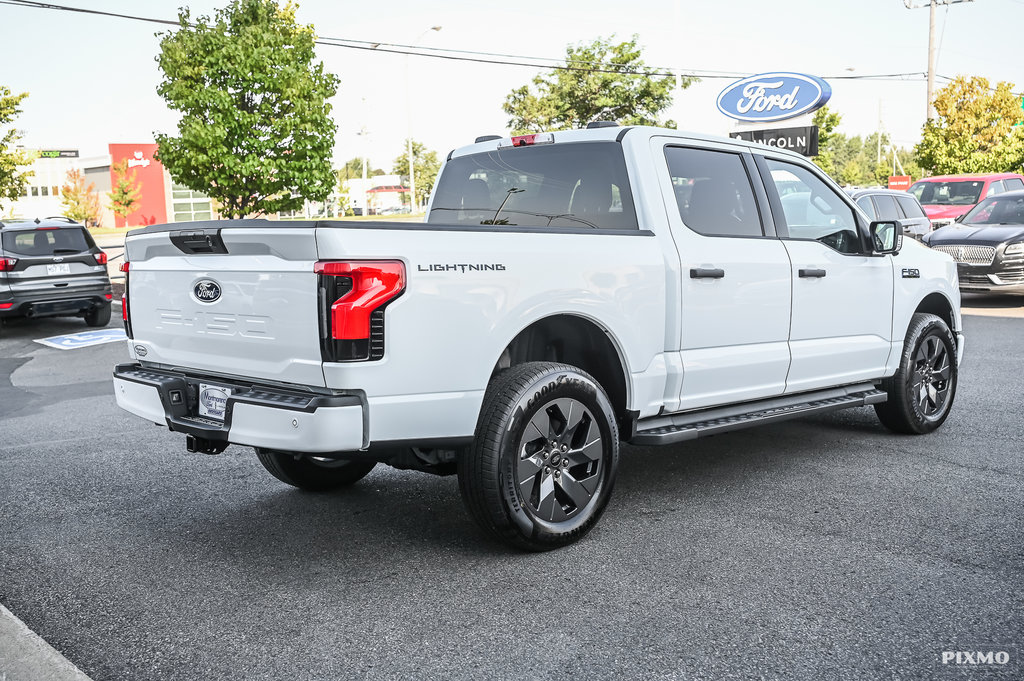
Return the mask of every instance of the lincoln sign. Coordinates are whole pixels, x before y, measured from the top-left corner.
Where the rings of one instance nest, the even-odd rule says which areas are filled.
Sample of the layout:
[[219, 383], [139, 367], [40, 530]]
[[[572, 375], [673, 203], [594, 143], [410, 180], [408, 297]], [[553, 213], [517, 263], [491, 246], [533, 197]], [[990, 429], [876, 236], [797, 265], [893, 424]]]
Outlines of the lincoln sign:
[[752, 76], [733, 83], [722, 91], [717, 100], [717, 106], [720, 112], [736, 120], [754, 122], [771, 122], [795, 117], [815, 110], [825, 105], [831, 96], [831, 87], [822, 79], [810, 75], [782, 72], [774, 72]]
[[818, 126], [805, 126], [791, 128], [749, 131], [733, 131], [729, 136], [735, 139], [741, 139], [781, 149], [786, 149], [809, 157], [818, 155]]

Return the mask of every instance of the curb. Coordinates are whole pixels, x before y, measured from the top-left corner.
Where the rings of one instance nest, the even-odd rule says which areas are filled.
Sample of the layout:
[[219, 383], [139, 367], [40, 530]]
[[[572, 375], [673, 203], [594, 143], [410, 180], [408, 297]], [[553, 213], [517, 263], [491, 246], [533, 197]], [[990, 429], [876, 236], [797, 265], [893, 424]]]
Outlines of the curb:
[[18, 618], [5, 607], [0, 604], [0, 680], [9, 681], [91, 681], [91, 679], [69, 661], [64, 656], [31, 630]]

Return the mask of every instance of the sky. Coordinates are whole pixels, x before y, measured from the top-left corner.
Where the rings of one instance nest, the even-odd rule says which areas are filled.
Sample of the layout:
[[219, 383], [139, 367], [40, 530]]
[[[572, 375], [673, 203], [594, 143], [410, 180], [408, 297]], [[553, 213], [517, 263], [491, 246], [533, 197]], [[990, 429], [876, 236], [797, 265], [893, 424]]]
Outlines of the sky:
[[[903, 0], [780, 0], [772, 4], [757, 0], [617, 0], [519, 0], [515, 3], [469, 0], [354, 2], [343, 0], [301, 0], [298, 20], [313, 24], [319, 36], [553, 58], [564, 56], [566, 46], [611, 36], [626, 39], [637, 34], [646, 64], [685, 72], [692, 69], [748, 74], [788, 70], [823, 77], [833, 86], [830, 108], [842, 115], [841, 133], [867, 135], [881, 127], [901, 147], [917, 143], [926, 114], [925, 81], [828, 80], [833, 77], [926, 71], [929, 9], [906, 9]], [[22, 144], [30, 148], [79, 149], [83, 156], [106, 154], [108, 143], [151, 143], [154, 132], [174, 133], [177, 119], [155, 92], [161, 76], [155, 61], [161, 26], [129, 20], [0, 4], [0, 82], [15, 92], [30, 92], [15, 126], [26, 132]], [[338, 127], [335, 161], [367, 155], [374, 166], [389, 171], [408, 134], [443, 155], [483, 134], [508, 134], [508, 117], [500, 108], [510, 90], [530, 82], [541, 70], [529, 67], [491, 65], [319, 46], [318, 57], [341, 81], [331, 112]], [[1014, 83], [1016, 92], [1024, 91], [1024, 62], [1019, 55], [1024, 0], [977, 0], [939, 8], [936, 17], [940, 48], [936, 72], [942, 76], [975, 75]], [[736, 123], [716, 110], [716, 95], [735, 79], [706, 79], [678, 93], [665, 115], [685, 130], [726, 136]], [[193, 15], [211, 14], [225, 0], [60, 0], [59, 4], [172, 19], [186, 3]]]

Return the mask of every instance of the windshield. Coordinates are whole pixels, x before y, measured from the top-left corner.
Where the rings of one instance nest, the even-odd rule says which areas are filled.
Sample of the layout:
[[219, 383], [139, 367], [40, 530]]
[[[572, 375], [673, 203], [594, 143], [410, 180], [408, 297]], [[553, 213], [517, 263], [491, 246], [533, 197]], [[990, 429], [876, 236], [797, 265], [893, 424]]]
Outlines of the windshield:
[[966, 224], [1024, 224], [1024, 196], [997, 196], [987, 199], [979, 204], [966, 214], [961, 221]]
[[621, 146], [613, 141], [516, 147], [458, 157], [447, 163], [438, 181], [427, 222], [446, 224], [522, 226], [588, 229], [638, 229], [638, 224], [632, 200]]
[[42, 228], [37, 230], [25, 231], [3, 231], [3, 249], [13, 254], [27, 256], [48, 256], [65, 253], [78, 253], [89, 250], [94, 244], [90, 236], [85, 233], [81, 228]]
[[984, 180], [962, 180], [960, 181], [924, 181], [918, 182], [911, 186], [909, 192], [914, 195], [922, 205], [972, 205], [980, 201]]

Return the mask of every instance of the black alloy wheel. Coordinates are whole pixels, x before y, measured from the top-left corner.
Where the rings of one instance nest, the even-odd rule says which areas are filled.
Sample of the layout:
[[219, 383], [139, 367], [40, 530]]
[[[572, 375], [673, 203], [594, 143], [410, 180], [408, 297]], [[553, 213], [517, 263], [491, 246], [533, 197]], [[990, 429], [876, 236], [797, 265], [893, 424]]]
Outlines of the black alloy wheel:
[[459, 485], [465, 504], [475, 520], [489, 535], [516, 547], [534, 551], [551, 550], [579, 540], [596, 524], [610, 499], [618, 464], [619, 447], [617, 426], [610, 400], [595, 379], [576, 367], [548, 362], [532, 362], [512, 367], [497, 376], [487, 390], [472, 446], [458, 458]]
[[883, 425], [895, 432], [909, 434], [924, 434], [936, 430], [948, 418], [955, 396], [958, 378], [956, 339], [944, 320], [932, 314], [918, 313], [913, 316], [907, 332], [899, 367], [893, 376], [884, 380], [880, 387], [889, 394], [886, 402], [874, 405], [876, 412]]

